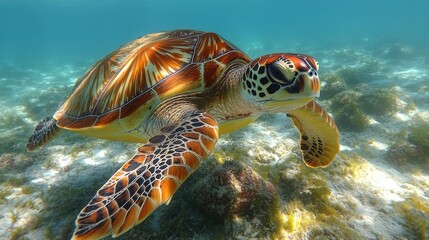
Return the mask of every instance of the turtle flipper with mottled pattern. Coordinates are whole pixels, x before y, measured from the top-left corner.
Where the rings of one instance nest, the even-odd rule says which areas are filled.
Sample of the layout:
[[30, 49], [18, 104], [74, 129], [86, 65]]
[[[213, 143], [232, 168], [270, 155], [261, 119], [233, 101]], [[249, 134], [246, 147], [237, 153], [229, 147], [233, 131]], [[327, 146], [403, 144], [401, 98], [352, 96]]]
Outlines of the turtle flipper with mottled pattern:
[[300, 147], [302, 154], [302, 158], [308, 167], [326, 167], [333, 161], [335, 156], [339, 153], [340, 149], [339, 140], [339, 133], [335, 123], [329, 115], [320, 105], [313, 101], [311, 101], [302, 107], [288, 112], [287, 115], [291, 118], [293, 123], [300, 133]]
[[57, 135], [62, 129], [57, 126], [57, 120], [51, 117], [47, 117], [38, 123], [32, 134], [28, 140], [27, 146], [27, 150], [30, 151], [43, 147], [45, 143], [46, 143]]
[[174, 193], [190, 174], [194, 172], [213, 149], [218, 138], [218, 126], [216, 120], [208, 113], [194, 113], [180, 124], [172, 125], [162, 128], [160, 134], [151, 138], [148, 143], [139, 148], [136, 154], [119, 169], [101, 188], [79, 215], [76, 221], [76, 229], [72, 239], [97, 239], [109, 235], [118, 236], [142, 221], [160, 205], [169, 202]]

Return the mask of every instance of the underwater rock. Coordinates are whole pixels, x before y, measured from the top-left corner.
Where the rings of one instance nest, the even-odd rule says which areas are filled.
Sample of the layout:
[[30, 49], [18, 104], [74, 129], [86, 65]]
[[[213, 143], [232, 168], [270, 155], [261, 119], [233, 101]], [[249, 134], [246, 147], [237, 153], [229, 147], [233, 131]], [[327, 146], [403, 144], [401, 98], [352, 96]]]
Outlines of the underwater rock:
[[338, 70], [337, 73], [341, 78], [343, 78], [348, 85], [353, 86], [362, 83], [368, 83], [371, 81], [376, 79], [382, 75], [383, 71], [383, 65], [380, 61], [374, 60], [365, 60], [361, 66], [355, 67], [345, 67]]
[[344, 91], [335, 95], [332, 100], [331, 105], [332, 110], [339, 109], [347, 105], [356, 103], [361, 95], [361, 94], [355, 91], [350, 90], [348, 91]]
[[429, 130], [428, 132], [429, 127], [429, 123], [421, 119], [416, 119], [413, 124], [410, 128], [410, 132], [408, 136], [408, 141], [416, 146], [417, 151], [417, 156], [416, 160], [427, 168], [429, 168]]
[[389, 146], [389, 148], [387, 152], [387, 155], [388, 161], [393, 163], [397, 165], [402, 165], [415, 160], [420, 157], [419, 156], [419, 151], [415, 145], [406, 141], [400, 141]]
[[394, 90], [384, 89], [377, 89], [364, 94], [359, 97], [359, 102], [364, 112], [374, 115], [379, 116], [384, 116], [393, 114], [400, 109], [399, 108], [398, 99]]
[[233, 215], [242, 215], [263, 217], [265, 215], [273, 214], [271, 210], [278, 209], [278, 195], [272, 183], [268, 182], [246, 165], [238, 161], [228, 161], [219, 167], [211, 174], [207, 176], [194, 187], [193, 192], [193, 196], [198, 196], [195, 200], [196, 204], [201, 211], [215, 219], [222, 221]]
[[348, 90], [348, 86], [345, 82], [345, 80], [338, 75], [333, 73], [324, 76], [323, 78], [326, 84], [322, 86], [322, 88], [321, 93], [322, 91], [321, 98], [324, 99], [328, 99], [333, 97], [337, 94], [342, 92]]
[[363, 131], [369, 126], [369, 122], [368, 117], [364, 114], [362, 109], [358, 102], [360, 95], [359, 93], [352, 91], [345, 91], [335, 95], [331, 103], [331, 108], [333, 111], [334, 118], [337, 125], [341, 130], [347, 130], [359, 132]]
[[350, 105], [346, 105], [342, 108], [336, 111], [334, 111], [334, 118], [340, 130], [346, 130], [358, 132], [362, 132], [362, 131], [366, 130], [369, 125], [369, 121], [368, 117], [364, 114], [358, 104], [348, 104]]
[[408, 139], [410, 142], [415, 144], [428, 151], [429, 151], [429, 123], [421, 119], [416, 119], [413, 124], [410, 128], [410, 133], [408, 137]]
[[5, 154], [0, 155], [0, 170], [11, 169], [22, 169], [22, 170], [32, 164], [29, 157], [23, 154], [21, 154], [3, 153]]
[[355, 68], [350, 67], [346, 67], [339, 70], [338, 70], [337, 74], [347, 82], [345, 83], [352, 85], [360, 83], [365, 82], [364, 80], [357, 69]]
[[394, 44], [396, 45], [393, 45], [384, 50], [382, 55], [392, 60], [405, 60], [409, 59], [413, 57], [413, 53], [410, 47], [408, 47], [404, 45], [398, 44]]

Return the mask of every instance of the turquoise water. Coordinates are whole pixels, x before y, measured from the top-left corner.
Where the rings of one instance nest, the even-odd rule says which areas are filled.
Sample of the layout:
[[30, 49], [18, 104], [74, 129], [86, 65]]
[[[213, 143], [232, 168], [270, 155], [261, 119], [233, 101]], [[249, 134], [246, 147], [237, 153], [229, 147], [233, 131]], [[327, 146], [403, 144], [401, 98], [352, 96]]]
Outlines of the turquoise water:
[[[25, 149], [28, 138], [39, 121], [52, 114], [70, 92], [76, 80], [99, 59], [124, 44], [148, 33], [177, 29], [196, 29], [218, 33], [253, 58], [273, 52], [297, 52], [312, 55], [319, 60], [322, 86], [319, 102], [335, 119], [341, 133], [341, 152], [328, 168], [309, 170], [300, 159], [298, 132], [284, 115], [266, 115], [240, 131], [222, 136], [212, 154], [198, 171], [185, 182], [168, 205], [159, 208], [147, 219], [119, 239], [315, 239], [429, 239], [429, 18], [427, 1], [253, 1], [54, 1], [0, 1], [0, 145], [0, 239], [69, 239], [74, 230], [74, 222], [80, 211], [96, 192], [125, 161], [132, 157], [138, 144], [112, 142], [65, 133], [39, 151], [28, 153]], [[214, 177], [225, 173], [243, 173], [221, 187]], [[246, 187], [248, 196], [260, 192], [262, 197], [247, 198], [240, 195]], [[239, 208], [233, 202], [249, 200], [249, 207]], [[219, 214], [220, 209], [230, 209], [224, 214]], [[213, 194], [213, 200], [201, 198]], [[235, 198], [226, 201], [233, 191]], [[217, 209], [214, 213], [207, 206]]]
[[24, 58], [33, 61], [51, 57], [80, 59], [98, 58], [115, 48], [135, 38], [151, 32], [185, 28], [216, 32], [240, 46], [250, 42], [279, 43], [311, 45], [319, 49], [327, 45], [334, 45], [346, 42], [358, 42], [364, 39], [370, 39], [380, 44], [388, 42], [400, 42], [412, 44], [418, 47], [427, 46], [428, 30], [427, 2], [422, 0], [408, 1], [334, 1], [306, 1], [305, 3], [296, 1], [270, 1], [265, 3], [258, 1], [146, 1], [27, 1], [20, 0], [12, 2], [1, 0], [1, 29], [2, 35], [0, 42], [2, 59], [14, 58], [21, 62]]

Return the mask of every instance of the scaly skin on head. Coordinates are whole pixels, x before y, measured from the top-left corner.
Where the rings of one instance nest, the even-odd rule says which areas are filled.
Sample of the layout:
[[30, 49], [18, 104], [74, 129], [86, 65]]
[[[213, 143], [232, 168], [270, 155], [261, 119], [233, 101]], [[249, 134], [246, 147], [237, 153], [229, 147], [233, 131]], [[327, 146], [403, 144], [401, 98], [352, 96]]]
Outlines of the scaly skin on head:
[[272, 54], [263, 56], [256, 59], [250, 63], [242, 76], [241, 89], [241, 95], [248, 101], [252, 103], [258, 111], [267, 112], [283, 112], [298, 108], [303, 106], [314, 98], [319, 96], [320, 88], [320, 84], [318, 76], [318, 65], [316, 60], [312, 57], [307, 55], [279, 53], [280, 54]]

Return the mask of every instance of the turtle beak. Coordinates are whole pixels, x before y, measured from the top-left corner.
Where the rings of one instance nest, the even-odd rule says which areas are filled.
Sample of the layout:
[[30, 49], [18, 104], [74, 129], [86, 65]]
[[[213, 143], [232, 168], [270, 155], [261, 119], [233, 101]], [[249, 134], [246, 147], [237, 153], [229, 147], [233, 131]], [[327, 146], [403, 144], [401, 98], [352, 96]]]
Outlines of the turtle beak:
[[309, 81], [308, 79], [311, 89], [312, 93], [314, 97], [319, 97], [320, 95], [320, 81], [318, 76], [312, 76], [314, 77], [309, 77]]
[[302, 96], [306, 96], [314, 98], [315, 97], [319, 97], [320, 95], [320, 82], [317, 71], [314, 69], [310, 69], [308, 72], [300, 74], [297, 80], [301, 86], [301, 90], [300, 95]]

